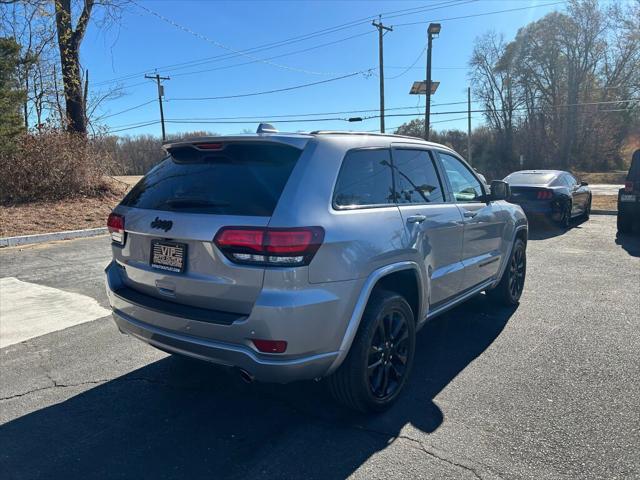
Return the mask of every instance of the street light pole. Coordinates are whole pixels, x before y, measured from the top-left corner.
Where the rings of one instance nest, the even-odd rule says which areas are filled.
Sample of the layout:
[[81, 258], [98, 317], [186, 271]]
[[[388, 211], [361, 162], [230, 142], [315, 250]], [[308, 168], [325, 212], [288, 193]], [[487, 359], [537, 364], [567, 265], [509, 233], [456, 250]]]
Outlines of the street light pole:
[[424, 136], [425, 140], [429, 140], [430, 130], [430, 110], [432, 81], [431, 76], [432, 39], [439, 34], [441, 27], [440, 23], [430, 23], [428, 29], [427, 57], [426, 74], [426, 85], [425, 120], [425, 129]]

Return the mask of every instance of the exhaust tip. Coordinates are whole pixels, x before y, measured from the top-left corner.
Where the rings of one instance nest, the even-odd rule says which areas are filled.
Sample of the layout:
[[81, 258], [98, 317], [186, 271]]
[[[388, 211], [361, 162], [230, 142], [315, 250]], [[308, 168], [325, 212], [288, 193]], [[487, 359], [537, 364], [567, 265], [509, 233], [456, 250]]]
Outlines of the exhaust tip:
[[247, 371], [243, 369], [239, 368], [239, 373], [241, 378], [244, 382], [248, 384], [253, 383], [254, 379], [254, 376]]

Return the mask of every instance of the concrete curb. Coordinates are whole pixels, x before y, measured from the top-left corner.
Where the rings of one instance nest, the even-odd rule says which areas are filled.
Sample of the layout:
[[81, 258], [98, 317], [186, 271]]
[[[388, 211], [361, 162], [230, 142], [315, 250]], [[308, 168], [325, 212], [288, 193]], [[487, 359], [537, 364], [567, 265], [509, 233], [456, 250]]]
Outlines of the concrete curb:
[[618, 212], [615, 210], [591, 210], [591, 212], [589, 213], [596, 215], [617, 215]]
[[31, 235], [0, 238], [0, 248], [5, 247], [9, 247], [53, 241], [96, 236], [108, 233], [106, 227], [88, 229], [67, 231], [42, 234], [37, 234]]

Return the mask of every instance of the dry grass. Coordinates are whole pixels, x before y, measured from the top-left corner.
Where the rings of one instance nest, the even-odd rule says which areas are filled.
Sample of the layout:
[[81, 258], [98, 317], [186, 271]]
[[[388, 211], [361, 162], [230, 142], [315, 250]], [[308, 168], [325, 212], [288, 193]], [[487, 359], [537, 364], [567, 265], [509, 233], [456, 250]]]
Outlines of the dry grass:
[[112, 178], [129, 186], [130, 187], [134, 186], [142, 177], [142, 175], [123, 175], [119, 176], [113, 176]]
[[617, 211], [617, 196], [613, 195], [594, 195], [592, 199], [592, 210], [613, 210]]
[[70, 199], [47, 201], [41, 201], [12, 205], [0, 205], [0, 237], [4, 237], [54, 232], [101, 227], [106, 226], [106, 220], [109, 214], [122, 198], [129, 188], [113, 181], [106, 190], [99, 196], [78, 196]]
[[110, 171], [112, 164], [110, 157], [100, 149], [96, 142], [83, 136], [55, 130], [48, 130], [38, 133], [25, 133], [17, 137], [15, 147], [2, 153], [0, 160], [0, 201], [6, 205], [38, 201], [52, 201], [81, 196], [101, 196], [108, 187], [104, 185], [104, 174]]
[[591, 184], [624, 184], [626, 178], [627, 172], [625, 171], [614, 171], [610, 172], [576, 172], [576, 175], [582, 180], [587, 182]]

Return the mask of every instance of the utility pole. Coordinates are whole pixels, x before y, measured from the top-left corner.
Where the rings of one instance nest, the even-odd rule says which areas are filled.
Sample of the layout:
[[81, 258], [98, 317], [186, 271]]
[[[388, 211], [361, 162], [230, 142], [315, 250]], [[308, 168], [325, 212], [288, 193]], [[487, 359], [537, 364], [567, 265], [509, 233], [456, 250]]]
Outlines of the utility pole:
[[379, 16], [379, 22], [372, 21], [372, 25], [378, 29], [379, 37], [379, 66], [380, 88], [380, 129], [381, 133], [385, 133], [384, 104], [384, 74], [383, 51], [383, 39], [384, 31], [392, 31], [394, 28], [383, 25], [381, 21], [381, 16]]
[[161, 80], [170, 80], [170, 77], [162, 77], [158, 74], [150, 76], [145, 74], [145, 79], [155, 79], [157, 84], [158, 96], [161, 123], [162, 133], [162, 141], [164, 142], [166, 141], [165, 124], [164, 119], [162, 98], [164, 95], [164, 90], [163, 85], [160, 84]]
[[467, 145], [468, 149], [467, 153], [468, 161], [471, 166], [472, 162], [471, 141], [471, 90], [469, 86], [468, 89], [468, 134]]
[[426, 85], [425, 120], [425, 140], [429, 140], [430, 130], [430, 123], [431, 91], [432, 86], [431, 73], [432, 42], [434, 37], [439, 35], [442, 26], [438, 23], [430, 23], [428, 29], [427, 59], [426, 72]]

